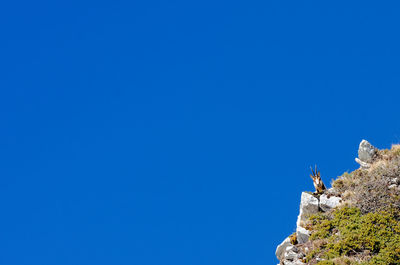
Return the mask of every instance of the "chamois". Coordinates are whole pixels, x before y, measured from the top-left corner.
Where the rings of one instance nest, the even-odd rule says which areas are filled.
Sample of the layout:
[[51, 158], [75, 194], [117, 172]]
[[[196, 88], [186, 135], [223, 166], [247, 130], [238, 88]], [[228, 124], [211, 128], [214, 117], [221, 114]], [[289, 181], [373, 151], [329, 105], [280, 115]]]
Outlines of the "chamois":
[[312, 178], [314, 186], [316, 190], [316, 193], [319, 194], [323, 193], [324, 190], [326, 190], [326, 188], [320, 176], [320, 172], [317, 170], [317, 166], [315, 166], [315, 172], [311, 166], [312, 175], [311, 173], [310, 176]]

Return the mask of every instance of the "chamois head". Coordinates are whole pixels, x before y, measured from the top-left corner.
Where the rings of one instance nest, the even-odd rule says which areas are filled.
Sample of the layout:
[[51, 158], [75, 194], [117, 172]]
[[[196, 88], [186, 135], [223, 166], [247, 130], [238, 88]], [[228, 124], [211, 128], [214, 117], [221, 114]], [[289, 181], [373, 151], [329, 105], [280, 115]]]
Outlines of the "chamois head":
[[320, 178], [320, 172], [318, 170], [316, 164], [315, 166], [315, 171], [310, 165], [310, 168], [312, 172], [312, 174], [310, 174], [310, 176], [313, 180], [317, 178]]

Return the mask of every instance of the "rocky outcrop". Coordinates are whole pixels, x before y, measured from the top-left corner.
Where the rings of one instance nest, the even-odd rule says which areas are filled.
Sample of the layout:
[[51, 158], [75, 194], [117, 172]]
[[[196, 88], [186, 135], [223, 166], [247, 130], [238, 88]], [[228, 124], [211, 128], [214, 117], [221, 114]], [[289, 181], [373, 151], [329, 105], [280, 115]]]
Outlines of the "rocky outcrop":
[[276, 255], [281, 262], [281, 264], [288, 265], [296, 265], [305, 264], [301, 261], [305, 256], [297, 247], [292, 244], [290, 238], [288, 237], [278, 246], [276, 251]]
[[293, 246], [289, 237], [288, 236], [277, 248], [275, 254], [276, 256], [279, 260], [284, 259], [284, 254], [286, 253], [286, 249], [291, 246]]
[[297, 227], [301, 226], [304, 221], [311, 215], [317, 213], [319, 208], [319, 202], [317, 198], [311, 193], [307, 192], [302, 192], [301, 197], [300, 207], [300, 211], [297, 220], [297, 224], [296, 222]]
[[364, 168], [369, 168], [372, 162], [376, 159], [377, 155], [378, 149], [371, 145], [368, 141], [364, 140], [362, 140], [359, 146], [358, 153], [358, 158], [355, 158], [355, 161], [360, 164], [361, 167]]
[[301, 194], [301, 198], [299, 214], [297, 219], [296, 228], [296, 236], [298, 243], [302, 244], [308, 241], [308, 239], [311, 233], [306, 229], [303, 227], [305, 222], [309, 216], [313, 214], [318, 213], [319, 209], [319, 203], [318, 198], [313, 195], [312, 193], [304, 192]]
[[340, 197], [332, 196], [325, 194], [320, 195], [319, 206], [320, 207], [322, 211], [328, 211], [334, 208], [339, 205], [342, 201], [342, 200]]
[[307, 230], [305, 226], [306, 220], [312, 215], [317, 213], [321, 211], [328, 211], [338, 206], [342, 202], [340, 197], [330, 195], [333, 189], [328, 189], [330, 190], [326, 190], [324, 194], [317, 194], [309, 192], [302, 192], [300, 202], [300, 207], [296, 225], [296, 236], [294, 241], [292, 237], [287, 237], [277, 248], [275, 253], [281, 264], [286, 265], [296, 265], [305, 264], [302, 259], [305, 257], [305, 253], [302, 252], [298, 246], [300, 246], [308, 242], [309, 236], [311, 235], [311, 231]]
[[[358, 152], [358, 156], [355, 160], [360, 164], [360, 168], [350, 173], [346, 173], [336, 179], [333, 183], [334, 188], [318, 190], [314, 193], [310, 192], [301, 192], [299, 215], [297, 216], [296, 228], [296, 232], [284, 240], [278, 247], [276, 251], [276, 255], [280, 262], [280, 265], [295, 265], [306, 264], [306, 254], [313, 253], [307, 259], [308, 264], [315, 264], [328, 259], [327, 264], [339, 256], [329, 257], [326, 254], [325, 244], [322, 246], [320, 238], [313, 239], [310, 243], [310, 238], [313, 232], [319, 232], [318, 227], [309, 220], [310, 216], [319, 213], [325, 222], [331, 222], [330, 226], [333, 227], [329, 232], [329, 236], [337, 241], [342, 240], [336, 235], [340, 234], [340, 229], [331, 223], [333, 219], [336, 215], [331, 212], [343, 203], [356, 208], [362, 213], [376, 212], [375, 210], [380, 208], [384, 209], [387, 205], [391, 205], [400, 209], [400, 204], [398, 201], [400, 190], [400, 144], [392, 145], [391, 149], [380, 150], [371, 145], [368, 141], [362, 140], [359, 146]], [[397, 248], [388, 252], [381, 252], [389, 258], [398, 253]], [[358, 252], [358, 255], [364, 255], [368, 249], [363, 249]], [[348, 208], [334, 210], [340, 212]], [[317, 176], [316, 170], [311, 177]], [[385, 238], [382, 242], [389, 242]], [[390, 264], [385, 261], [381, 264]], [[313, 220], [318, 224], [319, 220]], [[345, 202], [342, 202], [342, 197]], [[351, 255], [355, 256], [354, 252]]]
[[296, 229], [296, 238], [298, 243], [301, 244], [306, 243], [308, 240], [311, 233], [310, 231], [300, 226], [299, 225]]

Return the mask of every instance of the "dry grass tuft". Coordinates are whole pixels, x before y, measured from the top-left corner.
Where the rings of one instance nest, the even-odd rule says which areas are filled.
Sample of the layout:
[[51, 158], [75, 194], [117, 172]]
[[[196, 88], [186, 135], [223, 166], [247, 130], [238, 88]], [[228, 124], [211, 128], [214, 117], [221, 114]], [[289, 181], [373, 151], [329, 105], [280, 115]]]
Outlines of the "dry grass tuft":
[[400, 183], [400, 145], [393, 145], [390, 150], [379, 150], [378, 159], [367, 169], [359, 169], [349, 173], [345, 173], [333, 182], [332, 186], [337, 194], [340, 194], [343, 200], [350, 204], [360, 208], [363, 213], [373, 212], [391, 207], [395, 207], [400, 209], [400, 186], [395, 186]]

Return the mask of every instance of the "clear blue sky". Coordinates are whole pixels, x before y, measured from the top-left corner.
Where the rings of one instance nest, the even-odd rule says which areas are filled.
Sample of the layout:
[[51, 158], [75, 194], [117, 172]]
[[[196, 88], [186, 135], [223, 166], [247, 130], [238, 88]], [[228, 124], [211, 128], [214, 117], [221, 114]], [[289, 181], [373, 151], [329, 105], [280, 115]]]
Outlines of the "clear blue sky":
[[345, 171], [358, 167], [354, 161], [359, 143], [364, 137], [382, 149], [400, 141], [400, 81], [399, 4], [394, 1], [224, 1], [3, 1], [0, 5], [0, 177], [0, 265], [264, 265], [277, 263], [274, 254], [277, 244], [294, 231], [301, 191], [313, 189], [308, 166], [318, 163], [325, 183]]

